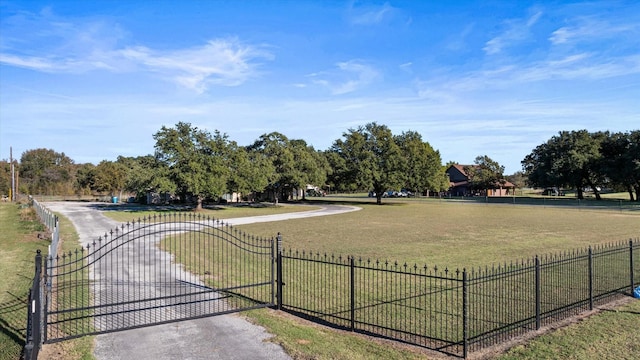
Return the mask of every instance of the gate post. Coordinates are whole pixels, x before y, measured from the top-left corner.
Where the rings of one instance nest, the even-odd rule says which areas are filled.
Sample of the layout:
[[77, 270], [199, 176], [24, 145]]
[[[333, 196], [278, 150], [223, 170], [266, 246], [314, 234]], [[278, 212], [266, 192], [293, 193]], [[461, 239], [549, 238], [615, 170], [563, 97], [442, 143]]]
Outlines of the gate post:
[[594, 282], [593, 259], [593, 254], [591, 246], [589, 246], [588, 251], [588, 274], [589, 280], [588, 278], [589, 304], [589, 310], [593, 310], [594, 308]]
[[353, 255], [350, 258], [350, 330], [353, 331], [355, 330], [355, 261]]
[[277, 269], [277, 309], [282, 311], [282, 306], [283, 298], [282, 294], [283, 290], [283, 280], [282, 257], [282, 236], [279, 232], [276, 237], [277, 255], [276, 253], [277, 259], [276, 263]]
[[37, 250], [37, 253], [35, 257], [35, 273], [31, 289], [29, 290], [28, 307], [27, 335], [25, 347], [25, 359], [29, 360], [33, 359], [37, 359], [41, 344], [41, 328], [42, 324], [41, 311], [41, 282], [42, 260], [41, 250]]
[[468, 277], [466, 268], [464, 268], [462, 274], [462, 296], [463, 332], [463, 358], [468, 359], [469, 345], [469, 304], [468, 281]]
[[541, 269], [539, 257], [536, 254], [535, 261], [535, 308], [536, 330], [538, 330], [541, 328]]
[[633, 296], [634, 292], [635, 283], [634, 274], [634, 256], [633, 249], [634, 245], [632, 239], [630, 239], [629, 242], [629, 250], [630, 270], [629, 269], [630, 277], [630, 295]]

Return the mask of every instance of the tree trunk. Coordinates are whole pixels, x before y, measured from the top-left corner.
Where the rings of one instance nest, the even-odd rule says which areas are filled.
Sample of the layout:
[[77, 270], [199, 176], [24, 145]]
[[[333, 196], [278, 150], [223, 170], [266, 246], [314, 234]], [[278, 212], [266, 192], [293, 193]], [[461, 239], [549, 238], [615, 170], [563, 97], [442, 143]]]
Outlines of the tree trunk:
[[203, 200], [202, 197], [198, 196], [197, 199], [197, 203], [195, 211], [202, 211], [202, 204]]
[[376, 201], [377, 205], [381, 205], [382, 203], [382, 195], [380, 193], [376, 193]]
[[583, 200], [584, 198], [582, 187], [578, 187], [577, 190], [577, 195], [579, 200]]
[[634, 194], [633, 187], [629, 185], [627, 189], [628, 192], [630, 197], [630, 201], [634, 202]]
[[602, 200], [600, 193], [595, 185], [591, 184], [590, 187], [591, 187], [594, 194], [596, 198], [596, 200]]

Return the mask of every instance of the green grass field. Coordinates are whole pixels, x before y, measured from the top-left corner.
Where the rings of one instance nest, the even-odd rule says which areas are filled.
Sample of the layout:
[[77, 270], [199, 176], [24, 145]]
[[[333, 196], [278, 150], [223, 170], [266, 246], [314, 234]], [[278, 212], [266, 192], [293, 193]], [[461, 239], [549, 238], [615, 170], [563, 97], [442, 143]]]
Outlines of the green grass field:
[[[22, 207], [20, 204], [2, 203], [0, 207], [0, 269], [0, 303], [2, 307], [0, 314], [0, 322], [3, 326], [0, 335], [0, 360], [13, 360], [19, 358], [25, 341], [25, 335], [28, 291], [34, 274], [34, 256], [39, 248], [45, 255], [51, 240], [39, 238], [38, 234], [42, 235], [46, 234], [44, 226], [37, 221], [35, 213], [32, 209]], [[48, 354], [55, 355], [64, 353], [64, 359], [93, 359], [91, 354], [93, 338], [88, 337], [81, 339], [77, 339], [59, 346]], [[74, 228], [68, 220], [61, 218], [61, 236], [64, 250], [74, 249], [78, 243]]]
[[[361, 211], [341, 215], [240, 226], [241, 230], [258, 236], [271, 237], [279, 232], [283, 234], [285, 247], [316, 252], [359, 256], [364, 258], [397, 260], [401, 262], [433, 265], [452, 268], [471, 268], [529, 258], [537, 254], [550, 254], [600, 244], [623, 241], [640, 236], [640, 211], [634, 211], [637, 205], [631, 204], [623, 210], [618, 206], [611, 206], [608, 210], [543, 206], [521, 206], [415, 199], [402, 200], [385, 199], [383, 206], [375, 206], [370, 198], [352, 197], [329, 197], [321, 199], [363, 207]], [[256, 311], [246, 314], [254, 321], [265, 326], [288, 351], [297, 359], [365, 359], [374, 357], [392, 359], [437, 358], [442, 356], [411, 348], [407, 349], [395, 343], [382, 342], [346, 332], [330, 330], [272, 311]], [[624, 354], [632, 354], [638, 341], [637, 327], [627, 325], [638, 320], [639, 301], [634, 301], [618, 313], [607, 312], [570, 327], [574, 341], [569, 341], [559, 332], [554, 332], [516, 348], [503, 356], [510, 358], [567, 358], [566, 354], [575, 354], [581, 359], [625, 358]], [[279, 208], [253, 208], [236, 212], [213, 210], [212, 217], [223, 218], [271, 214]], [[126, 221], [139, 217], [141, 213], [121, 212], [109, 212], [105, 214], [119, 221]], [[605, 335], [608, 331], [616, 333], [616, 341], [609, 341]], [[605, 320], [591, 322], [603, 315]], [[598, 352], [592, 349], [590, 343], [598, 347]]]
[[[640, 235], [640, 212], [634, 210], [637, 205], [628, 203], [621, 207], [616, 203], [595, 207], [586, 205], [581, 207], [553, 206], [545, 203], [540, 206], [518, 206], [467, 201], [463, 202], [416, 199], [386, 199], [383, 206], [374, 205], [373, 200], [356, 195], [325, 198], [311, 204], [328, 200], [363, 207], [361, 211], [333, 216], [240, 226], [241, 231], [270, 238], [279, 232], [283, 234], [285, 247], [322, 254], [351, 255], [365, 259], [379, 259], [459, 269], [489, 266], [532, 257], [536, 255], [555, 254], [596, 245], [623, 242]], [[332, 337], [333, 331], [324, 332], [318, 339], [295, 341], [297, 335], [276, 324], [296, 322], [273, 312], [258, 312], [250, 317], [269, 328], [292, 354], [300, 353], [302, 358], [310, 357], [322, 359], [345, 358], [349, 359], [366, 358], [366, 352], [358, 354], [353, 344], [335, 347], [342, 342], [340, 336]], [[407, 358], [407, 353], [396, 353], [385, 358]], [[334, 350], [326, 352], [319, 350], [325, 345]], [[312, 337], [304, 327], [300, 331]], [[300, 324], [290, 324], [296, 330]], [[412, 353], [409, 357], [425, 355]], [[336, 357], [335, 351], [343, 354]]]
[[[241, 205], [217, 206], [206, 208], [199, 212], [200, 215], [212, 217], [216, 219], [225, 219], [250, 216], [267, 215], [287, 213], [314, 210], [319, 208], [313, 205], [301, 206], [273, 205], [271, 204], [259, 203], [250, 205]], [[159, 214], [164, 214], [176, 212], [192, 212], [193, 210], [189, 208], [178, 208], [175, 210], [170, 207], [160, 211], [155, 210], [151, 210], [147, 207], [143, 207], [127, 205], [111, 205], [104, 205], [105, 214], [112, 219], [123, 223]]]
[[273, 236], [279, 232], [283, 235], [284, 249], [310, 250], [314, 252], [340, 254], [366, 258], [432, 265], [453, 269], [477, 267], [513, 261], [538, 255], [584, 248], [592, 245], [623, 241], [640, 237], [640, 211], [594, 210], [582, 210], [560, 207], [496, 205], [431, 201], [415, 201], [387, 200], [381, 207], [366, 199], [360, 204], [354, 198], [336, 202], [357, 205], [363, 208], [359, 211], [340, 215], [241, 226], [242, 231], [261, 236]]
[[49, 242], [38, 238], [37, 234], [44, 230], [43, 226], [35, 220], [34, 214], [27, 209], [20, 209], [18, 205], [9, 203], [0, 203], [0, 210], [0, 255], [0, 302], [2, 309], [0, 313], [0, 321], [2, 325], [2, 332], [0, 332], [0, 359], [15, 359], [19, 358], [25, 339], [28, 293], [34, 274], [34, 257], [38, 248], [46, 253], [46, 249]]

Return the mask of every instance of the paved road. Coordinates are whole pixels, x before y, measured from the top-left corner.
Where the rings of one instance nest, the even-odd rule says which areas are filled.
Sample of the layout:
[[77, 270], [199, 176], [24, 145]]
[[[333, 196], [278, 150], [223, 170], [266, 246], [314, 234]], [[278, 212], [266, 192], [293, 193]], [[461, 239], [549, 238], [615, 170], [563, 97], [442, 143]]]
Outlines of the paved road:
[[[179, 322], [99, 335], [96, 338], [96, 345], [94, 354], [98, 360], [132, 359], [141, 360], [185, 359], [291, 359], [277, 344], [266, 341], [270, 336], [263, 328], [252, 324], [236, 314], [232, 314]], [[77, 231], [81, 245], [85, 246], [101, 235], [121, 224], [106, 217], [98, 210], [102, 204], [91, 203], [51, 202], [44, 205], [52, 211], [60, 213], [71, 220]], [[236, 225], [329, 215], [358, 210], [358, 207], [327, 206], [319, 210], [224, 220], [232, 225]], [[157, 262], [167, 258], [166, 254], [157, 249]], [[105, 270], [94, 269], [98, 277], [109, 277]], [[139, 268], [139, 264], [133, 265], [129, 263], [118, 263], [117, 267], [125, 269], [134, 265]]]

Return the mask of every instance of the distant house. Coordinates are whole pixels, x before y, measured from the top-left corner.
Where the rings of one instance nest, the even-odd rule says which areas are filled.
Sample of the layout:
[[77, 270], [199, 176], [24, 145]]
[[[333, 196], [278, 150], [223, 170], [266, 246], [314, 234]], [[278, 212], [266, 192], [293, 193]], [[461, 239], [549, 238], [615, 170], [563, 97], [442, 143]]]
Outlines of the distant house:
[[[469, 176], [465, 170], [465, 168], [471, 168], [478, 167], [478, 165], [467, 165], [453, 164], [445, 171], [449, 178], [450, 185], [449, 192], [451, 196], [462, 196], [485, 195], [484, 190], [478, 190], [472, 188]], [[494, 187], [487, 190], [487, 196], [512, 196], [515, 189], [515, 185], [505, 180], [503, 183], [496, 183]]]

